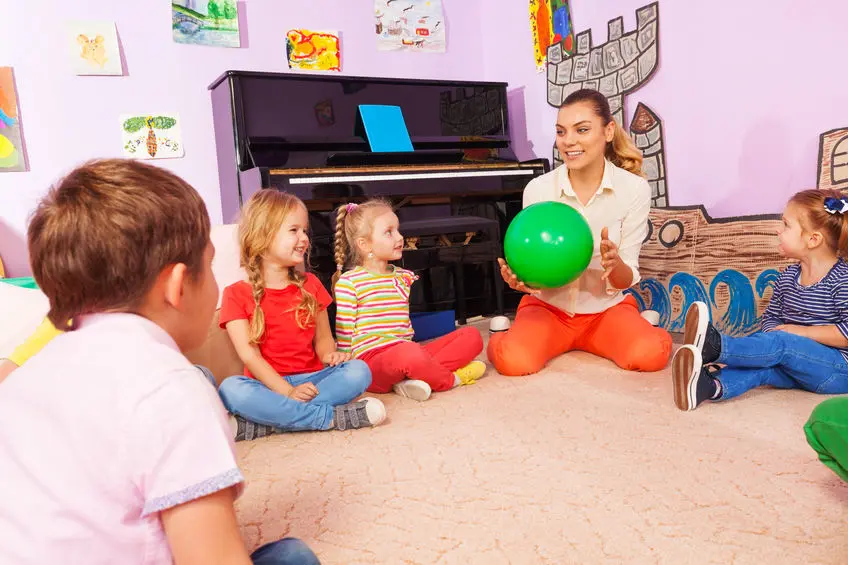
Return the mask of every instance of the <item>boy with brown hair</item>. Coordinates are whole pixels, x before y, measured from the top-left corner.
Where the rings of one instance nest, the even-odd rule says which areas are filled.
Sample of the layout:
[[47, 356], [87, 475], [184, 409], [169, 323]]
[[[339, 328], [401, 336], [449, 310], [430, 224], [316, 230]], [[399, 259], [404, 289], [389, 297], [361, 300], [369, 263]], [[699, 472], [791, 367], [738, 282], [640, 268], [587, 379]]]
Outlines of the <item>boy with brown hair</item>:
[[216, 306], [218, 290], [211, 268], [213, 253], [209, 218], [202, 198], [188, 183], [163, 169], [129, 160], [101, 160], [82, 165], [59, 182], [38, 205], [27, 232], [34, 278], [51, 303], [47, 318], [57, 327], [71, 327], [15, 372], [0, 387], [0, 551], [0, 563], [107, 563], [182, 564], [207, 563], [314, 564], [318, 559], [302, 542], [290, 538], [264, 546], [250, 557], [240, 536], [232, 504], [244, 481], [234, 456], [230, 427], [220, 399], [201, 373], [181, 353], [203, 343]]

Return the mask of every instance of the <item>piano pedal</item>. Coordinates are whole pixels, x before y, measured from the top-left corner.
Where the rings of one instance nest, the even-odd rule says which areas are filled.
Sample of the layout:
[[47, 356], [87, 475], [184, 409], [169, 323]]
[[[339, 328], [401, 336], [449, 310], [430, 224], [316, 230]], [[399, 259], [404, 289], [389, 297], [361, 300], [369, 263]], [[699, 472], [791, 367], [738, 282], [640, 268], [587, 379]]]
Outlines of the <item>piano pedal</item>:
[[440, 234], [438, 237], [438, 242], [443, 246], [447, 247], [451, 247], [452, 243], [450, 239], [444, 234]]
[[471, 240], [477, 233], [478, 232], [467, 232], [465, 233], [466, 237], [463, 243], [463, 245], [468, 245]]
[[404, 248], [408, 250], [418, 250], [419, 237], [405, 237], [405, 243]]

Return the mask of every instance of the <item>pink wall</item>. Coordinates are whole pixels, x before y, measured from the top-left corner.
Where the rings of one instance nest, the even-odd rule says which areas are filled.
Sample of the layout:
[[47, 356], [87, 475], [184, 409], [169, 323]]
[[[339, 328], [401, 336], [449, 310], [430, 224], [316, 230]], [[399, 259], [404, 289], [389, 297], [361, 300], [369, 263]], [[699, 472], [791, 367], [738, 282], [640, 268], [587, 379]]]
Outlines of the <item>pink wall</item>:
[[[848, 18], [848, 3], [837, 0], [816, 1], [816, 9], [796, 0], [711, 0], [707, 2], [659, 0], [660, 66], [646, 86], [624, 99], [628, 124], [638, 101], [647, 104], [664, 120], [670, 203], [674, 206], [703, 203], [714, 216], [779, 212], [792, 192], [816, 185], [818, 135], [830, 129], [848, 126], [848, 107], [844, 101], [848, 78], [840, 69], [845, 22]], [[556, 111], [546, 104], [545, 74], [537, 74], [531, 60], [531, 37], [527, 21], [527, 2], [500, 3], [497, 10], [483, 10], [482, 25], [487, 38], [486, 79], [510, 82], [513, 102], [525, 101], [525, 110], [511, 106], [511, 119], [528, 134], [523, 157], [551, 155]], [[651, 3], [647, 0], [571, 0], [572, 12], [577, 32], [591, 27], [594, 46], [607, 41], [607, 21], [623, 15], [626, 32], [635, 28], [635, 9]], [[526, 128], [521, 124], [521, 113], [526, 114]]]
[[[131, 111], [178, 112], [181, 117], [186, 155], [184, 159], [155, 161], [188, 179], [204, 196], [214, 223], [221, 222], [210, 97], [206, 87], [226, 69], [286, 71], [284, 33], [293, 26], [342, 31], [343, 74], [421, 78], [484, 79], [483, 52], [476, 0], [445, 0], [449, 48], [446, 54], [377, 53], [373, 36], [373, 2], [369, 0], [346, 1], [340, 0], [254, 0], [239, 2], [243, 32], [241, 49], [232, 49], [178, 45], [171, 40], [169, 1], [133, 2], [109, 0], [42, 1], [10, 2], [4, 13], [5, 26], [0, 47], [0, 65], [14, 66], [30, 168], [28, 173], [0, 173], [0, 253], [10, 276], [22, 276], [30, 272], [24, 246], [27, 219], [35, 204], [55, 179], [81, 161], [95, 157], [120, 156], [121, 144], [118, 115]], [[115, 20], [124, 51], [129, 77], [76, 77], [69, 72], [64, 33], [65, 20]]]
[[[526, 1], [443, 0], [449, 25], [447, 54], [377, 53], [372, 36], [372, 0], [310, 0], [306, 2], [255, 0], [241, 3], [244, 49], [226, 49], [178, 45], [171, 41], [169, 2], [118, 2], [106, 0], [8, 2], [0, 64], [14, 66], [31, 171], [0, 174], [0, 252], [12, 276], [29, 272], [22, 241], [28, 216], [38, 198], [60, 174], [86, 158], [120, 155], [118, 114], [131, 111], [175, 111], [182, 116], [186, 158], [158, 162], [188, 179], [205, 196], [214, 222], [221, 220], [208, 83], [226, 69], [285, 71], [284, 32], [292, 26], [338, 29], [342, 32], [344, 74], [508, 81], [511, 85], [512, 117], [520, 157], [550, 156], [556, 111], [546, 104], [545, 75], [534, 72]], [[790, 193], [815, 184], [818, 134], [848, 124], [843, 100], [848, 78], [840, 74], [842, 46], [836, 39], [848, 14], [848, 3], [826, 0], [814, 10], [795, 0], [716, 0], [697, 2], [660, 0], [660, 68], [649, 84], [626, 99], [627, 119], [640, 100], [664, 118], [670, 198], [672, 205], [703, 203], [716, 216], [779, 211]], [[68, 72], [63, 23], [69, 19], [116, 20], [129, 71], [126, 77], [75, 77]], [[571, 0], [577, 31], [592, 27], [595, 45], [606, 41], [606, 21], [623, 14], [626, 31], [635, 27], [635, 10], [648, 0]]]

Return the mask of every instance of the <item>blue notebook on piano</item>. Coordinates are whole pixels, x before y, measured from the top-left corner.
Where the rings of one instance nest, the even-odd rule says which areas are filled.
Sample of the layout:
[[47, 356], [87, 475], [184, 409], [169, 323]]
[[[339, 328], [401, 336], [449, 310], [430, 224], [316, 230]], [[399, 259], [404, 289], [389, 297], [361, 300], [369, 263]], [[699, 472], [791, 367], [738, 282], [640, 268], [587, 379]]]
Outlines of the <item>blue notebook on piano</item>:
[[359, 105], [356, 122], [356, 134], [364, 136], [369, 144], [371, 151], [377, 153], [413, 152], [413, 148], [400, 106], [387, 105]]

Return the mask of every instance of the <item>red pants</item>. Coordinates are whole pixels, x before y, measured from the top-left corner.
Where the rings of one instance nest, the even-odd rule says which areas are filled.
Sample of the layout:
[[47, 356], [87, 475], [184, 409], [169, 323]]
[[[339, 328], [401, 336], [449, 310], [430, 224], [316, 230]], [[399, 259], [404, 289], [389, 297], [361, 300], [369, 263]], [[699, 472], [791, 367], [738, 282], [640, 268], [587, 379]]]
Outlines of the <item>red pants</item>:
[[538, 372], [553, 358], [571, 350], [582, 350], [610, 360], [623, 369], [639, 371], [658, 371], [665, 367], [671, 354], [672, 340], [668, 332], [654, 327], [641, 316], [634, 298], [630, 295], [622, 302], [599, 314], [580, 314], [572, 316], [528, 294], [522, 298], [514, 322], [508, 331], [491, 336], [487, 351], [488, 357], [499, 373], [509, 376], [527, 375]]
[[386, 393], [392, 391], [392, 386], [406, 378], [426, 381], [433, 391], [445, 391], [453, 388], [455, 380], [454, 371], [470, 363], [484, 349], [480, 332], [475, 328], [466, 326], [424, 345], [412, 341], [393, 344], [376, 350], [366, 352], [361, 359], [367, 363], [372, 373], [372, 382], [367, 391], [377, 393]]

